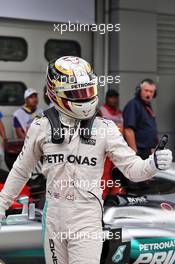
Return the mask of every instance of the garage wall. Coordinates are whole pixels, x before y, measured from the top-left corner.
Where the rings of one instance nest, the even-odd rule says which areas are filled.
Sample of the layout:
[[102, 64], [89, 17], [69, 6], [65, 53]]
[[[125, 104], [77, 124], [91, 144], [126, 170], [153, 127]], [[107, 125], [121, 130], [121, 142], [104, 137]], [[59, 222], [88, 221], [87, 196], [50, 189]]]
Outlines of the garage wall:
[[[175, 132], [174, 118], [175, 108], [175, 97], [174, 93], [175, 83], [175, 70], [173, 67], [170, 72], [158, 70], [158, 47], [158, 21], [160, 14], [164, 14], [174, 16], [174, 22], [175, 20], [175, 1], [171, 0], [166, 1], [162, 0], [131, 0], [111, 0], [110, 5], [109, 13], [112, 23], [121, 23], [121, 30], [119, 34], [111, 34], [109, 37], [110, 46], [109, 53], [109, 73], [114, 75], [119, 73], [121, 77], [121, 82], [119, 87], [115, 86], [116, 89], [119, 89], [121, 97], [121, 108], [123, 108], [126, 103], [134, 94], [135, 85], [145, 78], [151, 78], [157, 82], [158, 88], [158, 97], [154, 101], [153, 105], [156, 112], [159, 134], [168, 133], [170, 136], [170, 145], [174, 152]], [[168, 36], [167, 42], [172, 35]]]

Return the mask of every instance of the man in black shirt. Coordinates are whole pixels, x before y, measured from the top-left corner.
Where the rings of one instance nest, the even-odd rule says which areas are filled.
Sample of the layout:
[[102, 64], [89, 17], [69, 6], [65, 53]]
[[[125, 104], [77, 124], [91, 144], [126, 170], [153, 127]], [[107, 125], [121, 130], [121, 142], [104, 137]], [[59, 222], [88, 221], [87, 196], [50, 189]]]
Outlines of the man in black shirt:
[[154, 111], [153, 110], [151, 104], [152, 99], [156, 97], [156, 86], [154, 82], [150, 79], [144, 79], [139, 85], [136, 89], [136, 93], [134, 98], [129, 101], [125, 107], [123, 112], [124, 124], [124, 132], [126, 140], [129, 146], [136, 151], [138, 155], [145, 159], [150, 155], [156, 146], [158, 142], [157, 132], [157, 128]]

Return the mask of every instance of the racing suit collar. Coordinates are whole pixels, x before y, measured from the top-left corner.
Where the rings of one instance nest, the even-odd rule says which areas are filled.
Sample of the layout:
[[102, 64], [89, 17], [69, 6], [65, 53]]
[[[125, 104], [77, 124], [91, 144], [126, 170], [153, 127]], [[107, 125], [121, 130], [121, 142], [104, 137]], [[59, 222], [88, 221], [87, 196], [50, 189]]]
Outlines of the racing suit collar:
[[77, 120], [73, 118], [68, 116], [60, 111], [59, 112], [60, 120], [61, 122], [64, 126], [73, 127], [77, 124]]

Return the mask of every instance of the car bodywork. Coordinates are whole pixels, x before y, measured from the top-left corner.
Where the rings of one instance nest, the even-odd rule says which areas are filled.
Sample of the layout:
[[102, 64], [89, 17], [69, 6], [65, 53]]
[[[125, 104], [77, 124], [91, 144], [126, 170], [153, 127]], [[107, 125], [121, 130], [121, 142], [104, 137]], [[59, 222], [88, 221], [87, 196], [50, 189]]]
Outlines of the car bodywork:
[[121, 236], [117, 239], [106, 239], [103, 249], [101, 264], [123, 263], [124, 264], [130, 263], [135, 264], [147, 263], [156, 264], [175, 264], [175, 182], [175, 170], [173, 165], [173, 168], [165, 172], [158, 172], [155, 177], [148, 181], [137, 183], [127, 183], [126, 194], [109, 197], [108, 198], [105, 204], [105, 209], [104, 218], [105, 228], [114, 234], [118, 231]]

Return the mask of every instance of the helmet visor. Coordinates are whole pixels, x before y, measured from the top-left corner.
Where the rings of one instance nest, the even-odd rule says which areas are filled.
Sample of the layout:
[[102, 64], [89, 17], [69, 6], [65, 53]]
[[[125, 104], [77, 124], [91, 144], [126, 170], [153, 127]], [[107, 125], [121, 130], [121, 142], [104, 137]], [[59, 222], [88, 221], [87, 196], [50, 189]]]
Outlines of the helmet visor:
[[58, 97], [65, 98], [65, 99], [74, 101], [79, 100], [85, 100], [90, 99], [96, 96], [97, 94], [97, 85], [93, 85], [85, 88], [77, 89], [76, 89], [60, 91], [59, 88], [55, 88], [56, 92], [56, 94]]

